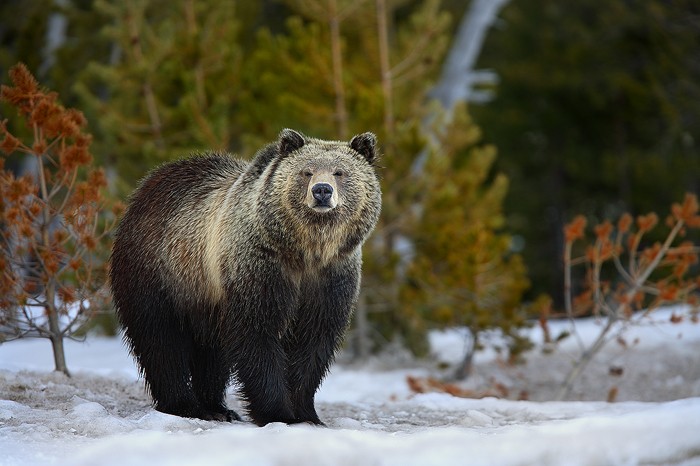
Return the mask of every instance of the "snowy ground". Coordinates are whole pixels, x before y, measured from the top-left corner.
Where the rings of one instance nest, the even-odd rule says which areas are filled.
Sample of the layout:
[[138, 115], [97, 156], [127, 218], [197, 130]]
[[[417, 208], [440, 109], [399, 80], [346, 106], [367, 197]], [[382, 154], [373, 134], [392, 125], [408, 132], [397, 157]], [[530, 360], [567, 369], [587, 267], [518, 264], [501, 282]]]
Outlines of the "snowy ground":
[[[527, 364], [513, 367], [503, 363], [492, 350], [478, 354], [474, 374], [462, 388], [488, 394], [497, 388], [503, 398], [463, 399], [443, 393], [412, 393], [405, 377], [441, 376], [436, 364], [402, 362], [400, 369], [386, 367], [397, 360], [379, 359], [364, 365], [336, 365], [317, 395], [318, 411], [328, 428], [272, 424], [260, 429], [248, 423], [225, 424], [173, 417], [152, 410], [132, 361], [118, 339], [92, 338], [84, 343], [68, 342], [67, 359], [74, 376], [70, 379], [53, 372], [49, 342], [42, 340], [24, 340], [0, 345], [0, 465], [56, 464], [87, 465], [331, 465], [617, 465], [656, 464], [700, 465], [700, 324], [668, 322], [672, 309], [658, 315], [655, 323], [636, 328], [626, 334], [627, 347], [617, 344], [609, 345], [576, 385], [572, 398], [582, 401], [550, 402], [576, 350], [576, 341], [570, 338], [554, 353], [545, 355], [538, 348], [527, 356]], [[458, 331], [433, 334], [432, 343], [438, 359], [449, 363], [459, 359], [462, 344]], [[583, 340], [590, 340], [598, 327], [592, 320], [579, 327]], [[617, 403], [604, 402], [614, 389]], [[229, 401], [234, 409], [238, 405], [232, 392]], [[532, 329], [533, 338], [539, 337], [539, 330]]]

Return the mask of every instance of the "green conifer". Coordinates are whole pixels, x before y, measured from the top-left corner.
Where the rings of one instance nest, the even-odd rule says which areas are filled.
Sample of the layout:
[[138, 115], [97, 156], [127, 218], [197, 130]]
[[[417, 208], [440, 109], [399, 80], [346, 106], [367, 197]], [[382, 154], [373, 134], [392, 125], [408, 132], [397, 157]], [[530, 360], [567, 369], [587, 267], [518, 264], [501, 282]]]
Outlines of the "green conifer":
[[[463, 105], [456, 109], [452, 122], [448, 124], [439, 141], [440, 150], [430, 153], [424, 170], [421, 211], [415, 227], [413, 258], [406, 272], [406, 284], [402, 289], [403, 303], [433, 327], [457, 326], [468, 327], [475, 347], [483, 330], [500, 329], [509, 340], [510, 349], [514, 353], [523, 349], [523, 340], [516, 331], [526, 323], [519, 305], [523, 292], [529, 285], [521, 257], [511, 251], [511, 237], [503, 232], [504, 220], [502, 205], [509, 185], [505, 175], [492, 173], [496, 152], [495, 147], [481, 144], [481, 130], [472, 122]], [[465, 376], [468, 369], [464, 364], [459, 371], [461, 376]], [[467, 353], [465, 361], [471, 361]]]

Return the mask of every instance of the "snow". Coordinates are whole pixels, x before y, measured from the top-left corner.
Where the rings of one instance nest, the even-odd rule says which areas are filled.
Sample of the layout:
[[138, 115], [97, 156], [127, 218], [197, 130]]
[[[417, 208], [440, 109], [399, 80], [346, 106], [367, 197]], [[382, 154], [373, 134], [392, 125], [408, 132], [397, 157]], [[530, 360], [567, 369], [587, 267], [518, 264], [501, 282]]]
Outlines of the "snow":
[[[700, 465], [700, 326], [687, 319], [673, 325], [668, 317], [676, 310], [660, 312], [624, 333], [628, 346], [610, 344], [580, 380], [575, 401], [547, 402], [579, 347], [575, 338], [566, 339], [553, 354], [542, 354], [541, 345], [527, 356], [527, 365], [507, 367], [492, 346], [477, 355], [475, 373], [463, 386], [478, 389], [496, 381], [511, 388], [510, 399], [527, 390], [530, 401], [490, 398], [477, 399], [459, 398], [443, 393], [412, 393], [405, 377], [441, 376], [439, 367], [417, 361], [398, 367], [382, 358], [360, 365], [335, 365], [317, 395], [317, 407], [328, 428], [274, 423], [260, 429], [246, 422], [229, 424], [174, 417], [152, 410], [135, 366], [118, 338], [91, 337], [85, 342], [67, 342], [66, 355], [72, 378], [54, 372], [50, 344], [45, 340], [22, 340], [0, 345], [0, 465], [262, 465], [620, 465], [657, 464]], [[437, 359], [451, 364], [460, 360], [464, 333], [453, 330], [433, 333], [430, 340]], [[592, 319], [576, 325], [582, 341], [592, 341], [601, 325]], [[613, 385], [619, 389], [618, 403], [602, 402]], [[624, 376], [614, 378], [607, 373], [611, 365], [624, 367]], [[570, 325], [566, 322], [552, 323], [552, 336]], [[235, 409], [241, 409], [232, 390], [228, 402]], [[542, 336], [536, 326], [529, 331], [535, 340]]]

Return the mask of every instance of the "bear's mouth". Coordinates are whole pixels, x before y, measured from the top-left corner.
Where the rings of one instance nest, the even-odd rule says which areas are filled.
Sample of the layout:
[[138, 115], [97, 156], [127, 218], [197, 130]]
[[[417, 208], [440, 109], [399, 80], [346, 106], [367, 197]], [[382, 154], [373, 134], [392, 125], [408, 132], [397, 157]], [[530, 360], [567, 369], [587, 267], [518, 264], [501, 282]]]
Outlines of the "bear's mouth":
[[316, 199], [314, 198], [306, 200], [306, 204], [309, 209], [316, 213], [325, 214], [336, 209], [339, 205], [336, 199], [330, 197], [326, 197], [328, 198]]
[[315, 205], [310, 208], [315, 212], [323, 214], [328, 212], [334, 209], [334, 207], [329, 204], [325, 203], [323, 204], [319, 203]]

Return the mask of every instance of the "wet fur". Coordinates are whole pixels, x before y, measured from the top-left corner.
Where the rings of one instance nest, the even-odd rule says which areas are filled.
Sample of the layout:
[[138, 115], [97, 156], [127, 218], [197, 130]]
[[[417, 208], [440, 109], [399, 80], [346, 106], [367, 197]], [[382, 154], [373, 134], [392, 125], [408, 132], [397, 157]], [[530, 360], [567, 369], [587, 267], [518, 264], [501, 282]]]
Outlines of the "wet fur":
[[[235, 378], [251, 419], [260, 426], [273, 421], [321, 423], [314, 408], [314, 395], [340, 343], [358, 295], [361, 265], [360, 247], [374, 227], [380, 212], [381, 196], [374, 168], [374, 137], [366, 132], [348, 143], [308, 139], [290, 130], [283, 131], [278, 142], [265, 147], [249, 164], [225, 154], [208, 154], [162, 166], [147, 176], [136, 190], [117, 232], [111, 263], [111, 283], [118, 314], [126, 340], [136, 358], [158, 410], [182, 416], [221, 420], [241, 419], [224, 404], [225, 388]], [[338, 206], [327, 213], [317, 213], [306, 204], [308, 188], [302, 180], [303, 170], [329, 169], [340, 165], [345, 176], [337, 178]]]

